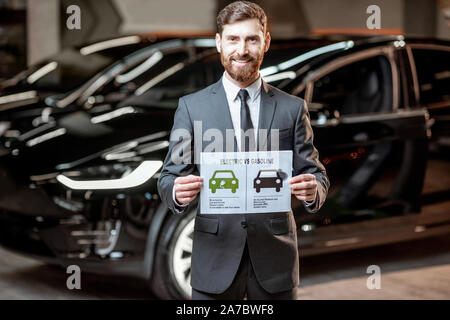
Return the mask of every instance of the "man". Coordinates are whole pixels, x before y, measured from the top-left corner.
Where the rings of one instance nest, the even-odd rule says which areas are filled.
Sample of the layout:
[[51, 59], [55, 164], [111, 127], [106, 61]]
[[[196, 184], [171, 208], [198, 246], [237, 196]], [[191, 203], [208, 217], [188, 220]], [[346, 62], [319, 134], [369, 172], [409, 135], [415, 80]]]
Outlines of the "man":
[[[199, 175], [199, 164], [191, 161], [193, 157], [199, 159], [198, 153], [205, 149], [206, 143], [201, 141], [201, 148], [194, 148], [194, 142], [202, 138], [204, 130], [217, 129], [226, 137], [227, 131], [234, 128], [234, 151], [246, 151], [259, 150], [263, 142], [257, 132], [263, 130], [279, 130], [279, 150], [293, 150], [293, 174], [290, 181], [291, 193], [304, 203], [306, 210], [312, 213], [317, 212], [325, 201], [329, 186], [325, 169], [318, 159], [318, 153], [313, 144], [313, 134], [306, 105], [303, 100], [283, 92], [263, 82], [259, 73], [259, 68], [270, 44], [270, 35], [267, 31], [267, 19], [263, 10], [256, 4], [245, 1], [237, 1], [224, 8], [217, 17], [216, 43], [225, 71], [223, 77], [216, 83], [198, 92], [181, 98], [175, 115], [169, 150], [158, 183], [158, 189], [162, 199], [174, 213], [181, 214], [196, 210], [191, 268], [192, 299], [199, 299], [257, 299], [295, 299], [296, 289], [299, 283], [299, 268], [296, 227], [292, 211], [288, 212], [248, 214], [199, 214], [198, 194], [203, 186], [203, 179]], [[194, 150], [194, 155], [187, 152], [188, 161], [177, 161], [177, 156], [183, 144], [186, 148], [186, 139], [172, 141], [172, 136], [181, 129], [188, 133], [187, 146]], [[201, 133], [194, 129], [199, 122], [202, 126]], [[265, 143], [272, 146], [269, 138]], [[242, 134], [249, 131], [254, 134]]]

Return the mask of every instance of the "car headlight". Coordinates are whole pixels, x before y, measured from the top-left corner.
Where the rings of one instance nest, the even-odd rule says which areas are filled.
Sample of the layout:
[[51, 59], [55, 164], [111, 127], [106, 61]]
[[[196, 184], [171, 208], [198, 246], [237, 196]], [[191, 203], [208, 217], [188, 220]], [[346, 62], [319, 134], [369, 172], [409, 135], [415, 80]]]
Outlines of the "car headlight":
[[56, 176], [57, 181], [69, 188], [75, 190], [98, 190], [121, 189], [133, 188], [142, 185], [155, 175], [156, 172], [162, 167], [163, 163], [162, 161], [144, 161], [137, 167], [127, 175], [117, 179], [93, 180], [74, 180], [62, 174]]
[[258, 184], [262, 183], [261, 182], [261, 180], [257, 179], [256, 182]]
[[214, 185], [217, 183], [215, 182], [217, 181], [213, 180], [210, 182]]

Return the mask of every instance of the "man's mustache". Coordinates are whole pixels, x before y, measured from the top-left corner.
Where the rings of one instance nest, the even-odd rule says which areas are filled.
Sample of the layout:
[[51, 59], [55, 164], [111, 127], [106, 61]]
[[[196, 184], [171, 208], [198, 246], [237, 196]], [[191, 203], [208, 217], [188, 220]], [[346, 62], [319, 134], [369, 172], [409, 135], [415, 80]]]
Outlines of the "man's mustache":
[[230, 57], [230, 61], [234, 60], [235, 61], [240, 61], [251, 62], [256, 60], [256, 58], [250, 55], [244, 55], [242, 56], [238, 55], [234, 55]]

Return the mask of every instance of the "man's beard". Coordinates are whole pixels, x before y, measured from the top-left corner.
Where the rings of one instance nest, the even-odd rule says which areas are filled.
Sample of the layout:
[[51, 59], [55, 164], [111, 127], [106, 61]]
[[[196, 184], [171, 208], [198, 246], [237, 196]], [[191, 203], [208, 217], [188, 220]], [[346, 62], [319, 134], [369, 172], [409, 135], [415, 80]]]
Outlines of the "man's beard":
[[[221, 60], [222, 64], [229, 75], [235, 80], [239, 82], [246, 82], [256, 77], [264, 57], [264, 53], [262, 51], [259, 55], [255, 56], [248, 54], [240, 56], [236, 54], [226, 57], [225, 58], [223, 54], [221, 49]], [[247, 65], [239, 67], [232, 64], [232, 60], [242, 61], [246, 61], [250, 62]]]

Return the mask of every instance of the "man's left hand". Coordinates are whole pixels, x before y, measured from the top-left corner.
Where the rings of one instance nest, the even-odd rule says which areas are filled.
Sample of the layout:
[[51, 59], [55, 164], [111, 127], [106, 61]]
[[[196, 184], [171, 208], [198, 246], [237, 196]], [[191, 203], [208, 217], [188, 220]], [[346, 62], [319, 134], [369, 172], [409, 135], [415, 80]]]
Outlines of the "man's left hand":
[[315, 175], [311, 174], [301, 174], [290, 178], [291, 194], [295, 195], [298, 200], [305, 201], [315, 201], [317, 190], [317, 184]]

